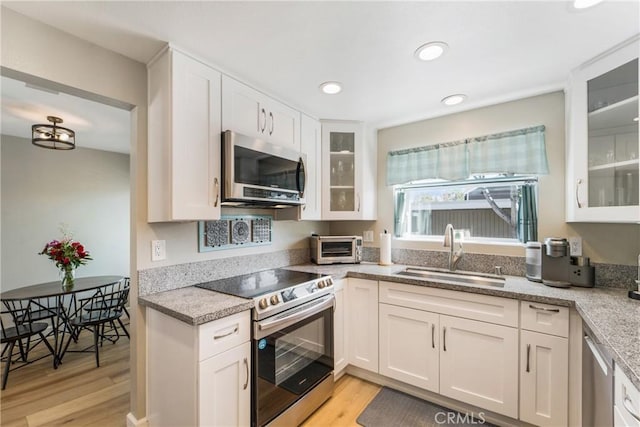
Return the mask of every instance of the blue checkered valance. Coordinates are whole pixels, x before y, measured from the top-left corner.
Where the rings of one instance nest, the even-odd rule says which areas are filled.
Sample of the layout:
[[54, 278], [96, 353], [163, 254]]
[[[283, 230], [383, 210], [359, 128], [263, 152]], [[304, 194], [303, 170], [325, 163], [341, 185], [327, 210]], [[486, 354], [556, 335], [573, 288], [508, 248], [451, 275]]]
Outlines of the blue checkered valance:
[[387, 156], [387, 185], [405, 184], [414, 181], [429, 179], [462, 180], [478, 174], [495, 173], [533, 174], [538, 175], [549, 174], [545, 143], [545, 126], [537, 126], [529, 128], [438, 144], [389, 152]]

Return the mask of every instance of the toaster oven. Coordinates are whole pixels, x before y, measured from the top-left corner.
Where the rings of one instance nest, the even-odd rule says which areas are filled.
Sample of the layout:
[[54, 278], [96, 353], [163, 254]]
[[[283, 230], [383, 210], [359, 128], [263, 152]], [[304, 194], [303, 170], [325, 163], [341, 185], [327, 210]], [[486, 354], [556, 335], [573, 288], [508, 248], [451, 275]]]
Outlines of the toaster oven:
[[324, 236], [312, 235], [310, 239], [310, 255], [311, 261], [317, 264], [357, 263], [362, 261], [362, 236]]

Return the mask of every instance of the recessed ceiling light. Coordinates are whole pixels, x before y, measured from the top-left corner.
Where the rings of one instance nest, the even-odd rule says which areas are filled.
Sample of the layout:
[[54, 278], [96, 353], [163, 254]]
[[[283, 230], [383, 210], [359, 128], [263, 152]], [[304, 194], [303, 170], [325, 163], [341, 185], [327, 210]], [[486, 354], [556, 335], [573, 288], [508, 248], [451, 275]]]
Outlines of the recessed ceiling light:
[[638, 122], [639, 121], [639, 117], [635, 117], [633, 120], [633, 121]]
[[462, 94], [454, 94], [456, 95], [451, 95], [446, 97], [441, 100], [442, 103], [448, 106], [453, 106], [461, 103], [466, 99], [466, 95]]
[[574, 0], [574, 8], [579, 9], [583, 9], [588, 8], [594, 6], [603, 1], [604, 0]]
[[415, 51], [414, 55], [419, 59], [425, 61], [430, 61], [438, 58], [443, 55], [448, 47], [447, 43], [441, 42], [430, 42], [421, 46]]
[[332, 81], [329, 81], [322, 83], [319, 87], [322, 92], [326, 94], [331, 94], [329, 95], [337, 94], [342, 91], [342, 85], [340, 82]]

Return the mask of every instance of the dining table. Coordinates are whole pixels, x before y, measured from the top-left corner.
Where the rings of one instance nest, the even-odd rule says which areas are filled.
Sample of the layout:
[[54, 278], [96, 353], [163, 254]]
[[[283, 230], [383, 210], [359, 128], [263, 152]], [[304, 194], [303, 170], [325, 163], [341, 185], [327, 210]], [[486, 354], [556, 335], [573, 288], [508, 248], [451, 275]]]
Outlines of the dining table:
[[69, 325], [70, 317], [74, 312], [77, 305], [77, 295], [85, 294], [116, 283], [123, 280], [125, 276], [111, 275], [97, 276], [75, 278], [72, 289], [63, 289], [60, 280], [31, 285], [10, 290], [0, 293], [0, 300], [9, 310], [12, 301], [38, 301], [50, 299], [55, 303], [46, 308], [52, 312], [53, 319], [52, 324], [54, 342], [53, 366], [55, 370], [61, 364], [64, 353], [64, 338], [67, 333], [72, 333]]

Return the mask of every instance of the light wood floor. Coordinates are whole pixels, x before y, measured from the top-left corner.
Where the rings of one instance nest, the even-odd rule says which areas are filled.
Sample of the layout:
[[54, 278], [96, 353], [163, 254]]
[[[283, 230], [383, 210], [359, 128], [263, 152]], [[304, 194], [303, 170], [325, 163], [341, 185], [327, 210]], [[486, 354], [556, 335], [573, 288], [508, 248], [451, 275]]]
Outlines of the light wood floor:
[[[100, 351], [100, 368], [96, 368], [93, 353], [67, 353], [61, 366], [55, 371], [52, 366], [52, 359], [48, 357], [25, 367], [10, 372], [7, 387], [0, 395], [0, 425], [4, 427], [66, 426], [126, 427], [126, 415], [129, 411], [129, 340], [122, 338], [115, 344], [105, 342]], [[329, 400], [304, 423], [302, 427], [342, 427], [357, 426], [356, 419], [382, 387], [345, 374], [336, 384], [333, 397]], [[83, 332], [77, 345], [72, 344], [69, 349], [82, 349], [92, 343], [91, 333]], [[38, 352], [45, 351], [43, 346]]]
[[[0, 396], [0, 423], [3, 427], [46, 426], [87, 426], [122, 427], [126, 426], [126, 416], [129, 411], [129, 340], [122, 336], [115, 344], [105, 342], [100, 350], [100, 367], [96, 369], [94, 353], [67, 353], [61, 366], [54, 370], [52, 364], [52, 358], [48, 357], [9, 373], [7, 386]], [[89, 331], [82, 331], [78, 344], [71, 344], [69, 349], [82, 349], [92, 344], [93, 337]], [[46, 348], [41, 344], [32, 353], [37, 358], [37, 353], [46, 352]]]
[[358, 426], [356, 420], [360, 414], [377, 394], [380, 391], [381, 387], [377, 385], [345, 374], [335, 385], [333, 397], [329, 399], [326, 403], [302, 424], [302, 427], [345, 427]]

